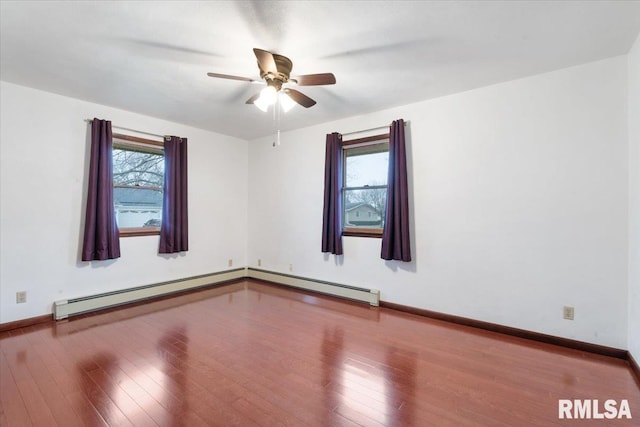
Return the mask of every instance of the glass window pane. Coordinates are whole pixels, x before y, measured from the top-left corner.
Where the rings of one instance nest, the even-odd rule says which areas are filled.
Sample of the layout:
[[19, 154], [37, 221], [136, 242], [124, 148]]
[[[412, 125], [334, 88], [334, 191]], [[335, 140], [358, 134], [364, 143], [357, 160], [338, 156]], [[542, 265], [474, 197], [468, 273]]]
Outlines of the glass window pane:
[[358, 187], [368, 185], [387, 185], [388, 159], [388, 144], [381, 145], [360, 147], [346, 150], [345, 171], [345, 187]]
[[343, 217], [343, 223], [344, 227], [355, 228], [383, 228], [387, 189], [387, 187], [375, 189], [344, 190]]
[[161, 223], [163, 198], [162, 191], [147, 188], [127, 187], [122, 187], [116, 186], [114, 189], [114, 205], [117, 223], [119, 228], [140, 227], [159, 227]]
[[113, 164], [114, 184], [118, 185], [141, 186], [145, 186], [162, 188], [164, 180], [164, 156], [160, 154], [151, 153], [115, 148], [113, 150]]

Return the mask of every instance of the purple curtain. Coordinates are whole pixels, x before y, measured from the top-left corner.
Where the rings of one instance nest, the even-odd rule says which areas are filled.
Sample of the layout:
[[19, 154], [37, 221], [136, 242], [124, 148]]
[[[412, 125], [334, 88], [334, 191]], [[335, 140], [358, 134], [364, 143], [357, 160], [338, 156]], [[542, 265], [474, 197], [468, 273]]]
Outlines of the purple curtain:
[[163, 203], [163, 213], [160, 236], [159, 253], [174, 253], [188, 250], [188, 232], [187, 173], [187, 138], [165, 137], [164, 147], [165, 173]]
[[324, 190], [323, 224], [322, 233], [322, 252], [329, 252], [338, 255], [343, 255], [342, 238], [342, 225], [341, 221], [342, 209], [341, 184], [342, 186], [342, 152], [341, 135], [335, 132], [331, 134], [327, 134], [326, 141], [325, 173]]
[[88, 182], [88, 190], [85, 219], [85, 225], [83, 241], [82, 261], [88, 261], [114, 259], [120, 257], [119, 233], [116, 222], [113, 200], [112, 133], [111, 122], [94, 118], [92, 122], [90, 164]]
[[411, 262], [408, 204], [407, 170], [404, 125], [404, 121], [400, 119], [392, 123], [390, 131], [389, 152], [388, 185], [385, 222], [382, 241], [381, 258], [387, 260], [398, 260], [406, 262]]

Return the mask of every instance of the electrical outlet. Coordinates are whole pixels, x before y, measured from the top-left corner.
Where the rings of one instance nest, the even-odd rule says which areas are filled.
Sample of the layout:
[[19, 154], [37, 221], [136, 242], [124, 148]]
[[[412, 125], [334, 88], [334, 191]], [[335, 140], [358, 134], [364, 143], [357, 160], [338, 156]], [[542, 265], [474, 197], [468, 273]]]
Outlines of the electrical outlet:
[[262, 266], [262, 262], [261, 259], [258, 259], [257, 264], [258, 266]]
[[230, 259], [228, 261], [228, 266], [231, 267], [233, 266], [233, 261], [234, 260]]
[[574, 320], [574, 307], [572, 306], [564, 306], [563, 309], [563, 318], [567, 320]]
[[27, 302], [27, 292], [25, 291], [18, 291], [20, 292], [16, 292], [16, 303], [18, 304]]
[[290, 264], [289, 267], [289, 271], [292, 272], [293, 270], [293, 264]]

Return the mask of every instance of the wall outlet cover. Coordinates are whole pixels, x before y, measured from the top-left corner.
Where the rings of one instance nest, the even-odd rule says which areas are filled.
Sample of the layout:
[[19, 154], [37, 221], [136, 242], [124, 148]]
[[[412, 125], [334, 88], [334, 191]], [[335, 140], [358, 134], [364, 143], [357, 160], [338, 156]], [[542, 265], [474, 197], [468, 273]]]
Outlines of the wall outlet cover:
[[27, 292], [25, 291], [18, 291], [20, 292], [16, 292], [16, 303], [18, 304], [22, 303], [26, 303], [27, 299]]
[[564, 306], [563, 309], [563, 318], [567, 320], [574, 320], [574, 307], [570, 306]]

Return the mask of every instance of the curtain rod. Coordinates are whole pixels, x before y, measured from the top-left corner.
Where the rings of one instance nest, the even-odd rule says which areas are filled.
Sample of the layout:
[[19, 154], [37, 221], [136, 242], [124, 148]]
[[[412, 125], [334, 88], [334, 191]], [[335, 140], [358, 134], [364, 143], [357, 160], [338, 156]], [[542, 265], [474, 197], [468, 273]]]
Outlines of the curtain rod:
[[[164, 139], [166, 135], [161, 135], [143, 131], [141, 131], [129, 128], [118, 126], [112, 124], [112, 127], [115, 128], [119, 129], [148, 135], [158, 137]], [[86, 119], [84, 120], [88, 123], [92, 123], [93, 119]]]
[[[342, 136], [368, 132], [371, 131], [382, 129], [388, 129], [391, 125], [390, 123], [389, 125], [381, 126], [376, 127], [367, 129], [349, 132], [343, 133], [341, 134]], [[405, 127], [409, 121], [405, 121], [404, 123]]]

